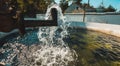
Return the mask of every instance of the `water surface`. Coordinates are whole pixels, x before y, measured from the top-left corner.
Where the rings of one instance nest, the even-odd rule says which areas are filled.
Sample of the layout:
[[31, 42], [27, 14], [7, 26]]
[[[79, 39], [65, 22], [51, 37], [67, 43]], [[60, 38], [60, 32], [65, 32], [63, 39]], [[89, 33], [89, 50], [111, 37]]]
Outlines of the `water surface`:
[[[4, 41], [4, 45], [0, 48], [0, 61], [6, 63], [6, 64], [10, 64], [13, 66], [17, 65], [18, 66], [24, 65], [30, 66], [28, 65], [39, 66], [43, 66], [42, 63], [50, 63], [53, 59], [51, 58], [57, 59], [55, 63], [51, 66], [61, 66], [61, 65], [65, 66], [69, 65], [67, 66], [119, 66], [120, 64], [120, 38], [109, 35], [102, 33], [94, 31], [78, 28], [68, 28], [69, 35], [63, 39], [66, 45], [68, 45], [70, 49], [69, 51], [64, 47], [64, 48], [56, 44], [51, 47], [52, 46], [44, 46], [39, 40], [37, 36], [38, 29], [33, 29], [32, 31], [28, 31], [28, 33], [23, 37], [21, 37], [15, 33], [9, 36], [5, 37], [6, 38], [1, 41]], [[42, 61], [40, 57], [40, 59], [36, 61], [36, 59], [37, 59], [35, 54], [36, 52], [40, 54], [41, 53], [47, 52], [48, 54], [44, 54], [46, 55], [44, 58], [47, 56], [47, 62], [43, 60]], [[68, 58], [74, 58], [74, 60], [68, 61]], [[55, 55], [55, 57], [51, 57], [53, 56], [49, 54], [53, 54], [54, 55], [53, 53], [57, 53]], [[59, 51], [63, 53], [62, 55], [58, 53]], [[47, 49], [45, 50], [39, 50], [43, 48]], [[75, 52], [72, 50], [75, 50], [76, 54], [71, 52]], [[61, 58], [62, 57], [65, 59], [60, 60]], [[58, 29], [58, 31], [61, 31], [61, 29]], [[50, 50], [52, 51], [47, 51]], [[64, 55], [66, 56], [61, 56]], [[59, 64], [56, 63], [58, 62]], [[69, 64], [64, 64], [67, 63]], [[67, 53], [68, 51], [69, 53]], [[49, 48], [50, 47], [52, 48]], [[60, 63], [61, 62], [63, 63]]]

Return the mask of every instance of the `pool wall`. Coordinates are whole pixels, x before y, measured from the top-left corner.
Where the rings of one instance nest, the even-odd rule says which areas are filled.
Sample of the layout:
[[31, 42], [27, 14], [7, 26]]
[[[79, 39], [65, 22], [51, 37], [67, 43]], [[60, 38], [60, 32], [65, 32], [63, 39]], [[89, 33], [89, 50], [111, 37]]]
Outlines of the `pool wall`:
[[90, 29], [97, 31], [98, 31], [109, 34], [119, 37], [120, 37], [120, 13], [87, 13], [85, 16], [85, 22], [83, 22], [83, 14], [72, 14], [66, 13], [65, 15], [67, 18], [68, 22], [71, 22], [71, 25], [69, 26], [80, 27]]
[[[112, 24], [117, 24], [118, 25], [119, 24], [120, 26], [120, 14], [118, 13], [86, 13], [85, 18], [85, 22], [99, 23], [103, 23]], [[75, 21], [79, 22], [83, 21], [83, 14], [72, 14], [66, 13], [65, 15], [68, 19], [70, 21]]]

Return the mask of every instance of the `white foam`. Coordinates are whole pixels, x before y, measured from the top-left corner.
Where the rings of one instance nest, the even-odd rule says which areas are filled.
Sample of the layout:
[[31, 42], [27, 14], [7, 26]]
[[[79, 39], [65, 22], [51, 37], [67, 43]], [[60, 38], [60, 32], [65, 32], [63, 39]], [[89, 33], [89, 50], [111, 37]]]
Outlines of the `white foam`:
[[[68, 47], [67, 43], [66, 45], [64, 41], [63, 42], [63, 38], [64, 38], [69, 34], [67, 30], [67, 29], [69, 25], [69, 23], [67, 24], [64, 16], [63, 16], [61, 8], [56, 4], [53, 5], [53, 4], [49, 6], [47, 11], [45, 19], [47, 20], [52, 18], [51, 17], [50, 15], [52, 14], [50, 12], [52, 8], [56, 8], [58, 12], [58, 25], [60, 26], [56, 27], [41, 27], [39, 28], [38, 37], [40, 41], [44, 44], [41, 49], [37, 50], [33, 55], [34, 56], [36, 56], [35, 62], [39, 62], [39, 61], [41, 62], [41, 66], [45, 66], [43, 65], [50, 66], [54, 66], [52, 65], [58, 66], [56, 65], [61, 66], [67, 66], [69, 62], [74, 61], [75, 61], [74, 55], [76, 55], [76, 52]], [[61, 29], [62, 31], [57, 32], [58, 29]]]
[[74, 61], [74, 57], [73, 59], [74, 54], [73, 51], [72, 51], [67, 47], [57, 46], [53, 47], [55, 46], [49, 46], [45, 45], [47, 46], [42, 46], [42, 48], [41, 49], [36, 51], [33, 55], [35, 58], [35, 63], [40, 62], [41, 66], [45, 66], [43, 65], [48, 66], [67, 66], [68, 64], [68, 62], [73, 61]]

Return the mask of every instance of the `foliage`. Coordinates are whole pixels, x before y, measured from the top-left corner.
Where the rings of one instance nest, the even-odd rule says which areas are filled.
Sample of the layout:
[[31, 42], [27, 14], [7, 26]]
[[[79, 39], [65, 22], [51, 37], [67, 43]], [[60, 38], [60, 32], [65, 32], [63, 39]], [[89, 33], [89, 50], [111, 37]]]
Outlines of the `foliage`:
[[[13, 2], [17, 1], [17, 5], [16, 3], [17, 7], [16, 5], [17, 9], [19, 9], [25, 13], [30, 14], [41, 13], [45, 13], [49, 4], [52, 2], [54, 2], [54, 0], [0, 0], [0, 8], [1, 8], [3, 4], [2, 3], [2, 2], [7, 1], [8, 1], [13, 4]], [[92, 6], [87, 3], [84, 3], [84, 4], [80, 2], [84, 0], [60, 0], [60, 6], [63, 12], [64, 14], [64, 12], [69, 6], [69, 2], [71, 2], [71, 1], [77, 4], [82, 8], [85, 8], [88, 9], [86, 8], [91, 9], [96, 9], [96, 8]], [[113, 6], [109, 5], [110, 6], [106, 8], [103, 6], [99, 6], [98, 9], [102, 9], [106, 12], [115, 12], [116, 10]]]
[[79, 3], [83, 0], [77, 0], [76, 3], [79, 4], [81, 4]]
[[18, 3], [20, 3], [21, 8], [25, 10], [25, 11], [29, 11], [34, 10], [40, 13], [45, 13], [49, 4], [53, 1], [51, 0], [18, 0]]
[[60, 2], [60, 6], [63, 12], [68, 8], [68, 1], [64, 0], [61, 0]]
[[69, 6], [69, 2], [72, 2], [70, 1], [74, 2], [75, 1], [76, 4], [80, 5], [82, 3], [80, 3], [82, 0], [60, 0], [60, 6], [63, 12], [64, 14], [64, 12]]
[[117, 10], [111, 5], [109, 5], [108, 8], [106, 8], [105, 12], [115, 12]]

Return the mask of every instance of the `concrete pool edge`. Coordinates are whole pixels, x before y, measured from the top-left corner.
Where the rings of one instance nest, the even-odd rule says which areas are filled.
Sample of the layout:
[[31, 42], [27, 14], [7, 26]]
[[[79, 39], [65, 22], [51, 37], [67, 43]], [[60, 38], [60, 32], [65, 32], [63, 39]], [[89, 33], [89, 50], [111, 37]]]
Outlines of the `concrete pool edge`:
[[18, 31], [20, 30], [16, 29], [10, 32], [0, 32], [0, 39], [5, 37], [6, 36], [16, 32], [20, 32]]
[[97, 31], [108, 34], [118, 37], [120, 37], [120, 25], [108, 24], [102, 23], [98, 23], [92, 22], [94, 23], [88, 22], [71, 22], [71, 25], [69, 26], [76, 27], [85, 28], [85, 29]]

